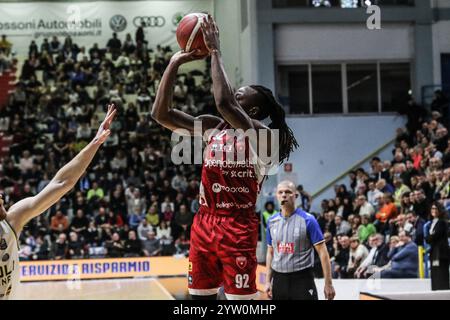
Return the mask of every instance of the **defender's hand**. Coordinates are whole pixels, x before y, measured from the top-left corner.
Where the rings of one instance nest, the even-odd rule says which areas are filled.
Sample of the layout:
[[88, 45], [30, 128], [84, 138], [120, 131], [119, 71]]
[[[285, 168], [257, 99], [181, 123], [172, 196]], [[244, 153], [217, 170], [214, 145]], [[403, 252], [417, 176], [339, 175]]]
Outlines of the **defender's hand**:
[[96, 135], [93, 141], [94, 144], [100, 145], [104, 143], [110, 134], [111, 133], [110, 128], [110, 126], [117, 112], [117, 111], [116, 107], [112, 104], [108, 106], [108, 110], [104, 120], [100, 126]]

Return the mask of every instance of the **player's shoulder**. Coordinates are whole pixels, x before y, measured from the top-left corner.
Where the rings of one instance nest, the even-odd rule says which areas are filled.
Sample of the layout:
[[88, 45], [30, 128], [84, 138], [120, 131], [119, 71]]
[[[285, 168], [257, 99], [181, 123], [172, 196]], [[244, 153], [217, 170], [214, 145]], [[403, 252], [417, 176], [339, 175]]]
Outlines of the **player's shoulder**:
[[267, 223], [268, 225], [274, 222], [275, 221], [279, 220], [281, 218], [281, 214], [282, 213], [278, 212], [274, 214], [268, 219]]
[[316, 217], [311, 213], [305, 211], [300, 208], [299, 208], [295, 211], [294, 215], [295, 214], [302, 218], [306, 220], [306, 222], [315, 221], [316, 219]]

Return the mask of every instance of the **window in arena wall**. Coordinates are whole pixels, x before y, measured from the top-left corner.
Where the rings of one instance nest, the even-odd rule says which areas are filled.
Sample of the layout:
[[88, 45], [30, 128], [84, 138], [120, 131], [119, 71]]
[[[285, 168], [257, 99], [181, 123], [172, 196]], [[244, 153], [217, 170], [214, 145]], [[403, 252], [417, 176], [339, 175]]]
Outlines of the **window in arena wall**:
[[402, 106], [406, 105], [410, 99], [409, 91], [411, 90], [411, 82], [410, 63], [380, 63], [380, 75], [382, 107], [382, 112], [395, 112]]
[[313, 114], [343, 113], [342, 75], [342, 64], [337, 64], [335, 65], [311, 65], [312, 75], [312, 92], [313, 97], [312, 101], [313, 105]]
[[347, 64], [346, 68], [347, 74], [347, 82], [346, 86], [348, 101], [348, 109], [349, 113], [363, 113], [378, 112], [378, 92], [377, 87], [378, 83], [377, 78], [377, 63], [371, 64]]
[[288, 113], [293, 114], [301, 114], [306, 115], [311, 113], [309, 79], [309, 65], [296, 65], [294, 66], [279, 66], [277, 76], [277, 92], [279, 101], [282, 103]]

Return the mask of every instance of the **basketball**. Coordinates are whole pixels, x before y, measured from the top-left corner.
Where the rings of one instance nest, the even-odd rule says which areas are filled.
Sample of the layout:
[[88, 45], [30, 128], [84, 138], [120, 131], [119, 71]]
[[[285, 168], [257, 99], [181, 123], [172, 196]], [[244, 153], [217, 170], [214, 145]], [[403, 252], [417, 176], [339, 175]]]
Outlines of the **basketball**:
[[185, 16], [180, 22], [177, 28], [176, 35], [177, 41], [181, 49], [185, 50], [187, 52], [198, 49], [200, 51], [199, 55], [208, 55], [208, 50], [204, 42], [203, 35], [201, 28], [201, 24], [207, 17], [207, 15], [202, 13], [192, 13]]

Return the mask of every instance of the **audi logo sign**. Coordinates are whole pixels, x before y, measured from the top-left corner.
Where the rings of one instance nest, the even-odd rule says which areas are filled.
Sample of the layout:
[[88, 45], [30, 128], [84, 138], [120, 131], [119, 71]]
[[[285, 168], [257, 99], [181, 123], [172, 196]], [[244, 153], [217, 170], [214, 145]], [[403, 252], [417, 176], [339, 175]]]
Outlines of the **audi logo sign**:
[[133, 23], [135, 27], [140, 27], [143, 21], [145, 23], [145, 27], [162, 27], [165, 25], [166, 21], [164, 17], [162, 16], [138, 16], [134, 17], [133, 22]]

